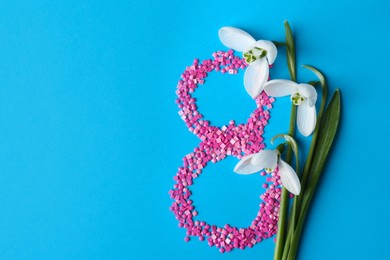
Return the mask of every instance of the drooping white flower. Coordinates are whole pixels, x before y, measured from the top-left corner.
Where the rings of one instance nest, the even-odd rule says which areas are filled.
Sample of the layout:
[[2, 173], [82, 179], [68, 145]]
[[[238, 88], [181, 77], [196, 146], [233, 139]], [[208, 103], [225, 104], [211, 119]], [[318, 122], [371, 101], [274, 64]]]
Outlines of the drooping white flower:
[[261, 150], [260, 152], [243, 157], [237, 165], [235, 166], [234, 171], [240, 174], [252, 174], [258, 172], [263, 169], [274, 169], [278, 167], [282, 185], [290, 192], [295, 195], [299, 195], [301, 188], [300, 182], [298, 177], [296, 173], [292, 167], [281, 159], [279, 151], [277, 149], [273, 150]]
[[243, 56], [248, 64], [249, 65], [246, 69], [244, 76], [244, 86], [249, 95], [254, 99], [263, 91], [264, 85], [267, 81], [269, 76], [269, 65], [273, 64], [277, 55], [277, 48], [271, 41], [261, 40], [256, 41], [251, 35], [240, 29], [232, 27], [222, 27], [219, 31], [219, 37], [222, 43], [227, 47], [240, 52], [243, 52]]
[[317, 93], [314, 87], [308, 84], [298, 84], [292, 81], [288, 80], [271, 80], [265, 84], [264, 89], [267, 95], [277, 97], [287, 96], [290, 95], [290, 98], [294, 105], [298, 105], [297, 114], [297, 123], [298, 129], [302, 135], [307, 136], [311, 135], [315, 128], [317, 119], [316, 110], [315, 104], [317, 99]]

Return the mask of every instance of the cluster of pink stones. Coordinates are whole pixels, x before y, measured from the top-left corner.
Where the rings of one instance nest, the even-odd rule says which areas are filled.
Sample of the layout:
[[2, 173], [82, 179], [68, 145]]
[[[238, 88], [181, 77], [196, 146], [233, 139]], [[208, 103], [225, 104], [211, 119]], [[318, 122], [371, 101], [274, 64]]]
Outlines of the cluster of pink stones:
[[200, 174], [209, 161], [215, 163], [230, 155], [240, 158], [246, 155], [258, 152], [265, 148], [262, 135], [270, 117], [269, 111], [275, 99], [268, 97], [263, 91], [255, 100], [257, 107], [248, 120], [246, 124], [236, 124], [232, 119], [227, 126], [220, 127], [211, 126], [209, 122], [203, 119], [203, 115], [198, 112], [195, 99], [191, 95], [199, 85], [204, 84], [207, 73], [214, 71], [225, 73], [236, 74], [239, 69], [244, 69], [248, 66], [244, 59], [234, 55], [232, 49], [227, 52], [219, 51], [213, 54], [214, 59], [204, 60], [201, 64], [197, 58], [192, 65], [186, 68], [178, 84], [176, 93], [178, 97], [176, 101], [180, 109], [179, 114], [191, 131], [201, 139], [201, 143], [192, 152], [183, 158], [183, 166], [179, 168], [177, 174], [174, 178], [176, 183], [173, 189], [168, 192], [174, 201], [170, 208], [179, 222], [178, 226], [187, 229], [185, 241], [189, 241], [191, 236], [198, 236], [200, 241], [207, 240], [210, 246], [216, 246], [222, 253], [231, 251], [235, 248], [243, 249], [247, 247], [251, 247], [257, 243], [276, 234], [281, 191], [280, 184], [280, 178], [276, 171], [269, 174], [263, 171], [261, 175], [266, 177], [263, 186], [266, 190], [260, 197], [262, 201], [259, 206], [259, 211], [250, 225], [244, 228], [233, 227], [227, 224], [223, 227], [208, 224], [207, 222], [194, 219], [199, 217], [191, 198], [191, 192], [189, 188]]

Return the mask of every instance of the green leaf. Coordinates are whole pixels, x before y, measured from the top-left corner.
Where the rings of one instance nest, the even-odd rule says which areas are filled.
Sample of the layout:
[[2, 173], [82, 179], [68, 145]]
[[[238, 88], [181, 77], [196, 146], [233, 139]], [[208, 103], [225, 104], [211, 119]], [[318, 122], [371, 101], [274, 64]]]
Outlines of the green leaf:
[[341, 103], [340, 98], [340, 92], [338, 88], [334, 94], [325, 112], [321, 121], [318, 136], [317, 145], [316, 145], [313, 159], [310, 170], [311, 174], [311, 181], [309, 186], [313, 186], [313, 184], [316, 184], [323, 168], [327, 157], [336, 134], [339, 122], [340, 116], [340, 107]]
[[313, 160], [310, 169], [310, 175], [311, 177], [306, 190], [303, 195], [303, 201], [297, 226], [293, 236], [288, 258], [290, 260], [295, 259], [298, 248], [299, 241], [305, 219], [318, 182], [325, 164], [328, 155], [337, 132], [340, 116], [341, 103], [340, 96], [340, 92], [337, 88], [327, 108], [321, 121], [320, 130], [319, 129], [317, 144], [315, 148]]
[[294, 41], [292, 31], [290, 26], [287, 20], [284, 22], [286, 37], [286, 41], [287, 59], [287, 63], [290, 74], [292, 81], [296, 81], [296, 67], [295, 48]]

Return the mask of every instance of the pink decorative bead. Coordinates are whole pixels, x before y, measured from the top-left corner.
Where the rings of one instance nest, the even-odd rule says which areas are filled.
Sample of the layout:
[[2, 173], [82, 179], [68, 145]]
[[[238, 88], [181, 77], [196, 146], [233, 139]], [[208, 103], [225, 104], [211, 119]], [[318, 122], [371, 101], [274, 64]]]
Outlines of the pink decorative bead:
[[265, 147], [262, 135], [270, 117], [269, 110], [275, 100], [268, 97], [263, 91], [255, 100], [257, 107], [250, 116], [246, 124], [237, 124], [232, 120], [222, 128], [210, 125], [209, 121], [204, 120], [203, 116], [197, 109], [196, 100], [191, 95], [200, 85], [204, 84], [208, 73], [215, 71], [225, 73], [234, 74], [248, 66], [244, 59], [234, 55], [234, 51], [230, 50], [226, 52], [220, 51], [213, 53], [213, 59], [201, 61], [195, 59], [192, 65], [185, 69], [177, 86], [176, 94], [179, 97], [175, 100], [179, 107], [179, 115], [185, 123], [190, 131], [201, 139], [201, 143], [194, 151], [183, 158], [183, 166], [179, 167], [177, 174], [174, 178], [175, 183], [173, 189], [168, 192], [173, 201], [170, 209], [179, 221], [178, 226], [186, 229], [187, 236], [183, 239], [188, 242], [191, 236], [198, 236], [200, 241], [206, 240], [210, 246], [216, 246], [222, 253], [229, 252], [234, 248], [244, 249], [276, 234], [277, 228], [277, 218], [279, 211], [279, 204], [281, 192], [280, 185], [280, 179], [277, 172], [270, 174], [261, 171], [261, 176], [266, 176], [263, 186], [267, 190], [259, 196], [262, 200], [257, 214], [248, 228], [239, 228], [228, 225], [221, 227], [211, 225], [204, 221], [197, 220], [199, 214], [191, 199], [190, 187], [193, 183], [193, 179], [200, 176], [204, 167], [210, 162], [215, 163], [229, 156], [234, 156], [239, 159], [246, 155], [258, 152]]

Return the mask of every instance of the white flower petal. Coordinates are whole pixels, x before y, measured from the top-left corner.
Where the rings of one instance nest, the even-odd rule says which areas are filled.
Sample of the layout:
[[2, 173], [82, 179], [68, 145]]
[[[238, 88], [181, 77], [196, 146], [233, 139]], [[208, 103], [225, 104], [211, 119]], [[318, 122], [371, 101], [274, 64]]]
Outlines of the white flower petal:
[[252, 154], [242, 158], [237, 164], [234, 169], [234, 172], [241, 174], [252, 174], [257, 172], [264, 168], [261, 168], [263, 167], [253, 164], [253, 158], [258, 154]]
[[295, 195], [299, 195], [300, 194], [301, 186], [300, 181], [296, 173], [291, 166], [282, 160], [280, 159], [278, 163], [279, 173], [281, 180], [283, 186], [290, 192]]
[[232, 27], [222, 27], [219, 31], [219, 37], [221, 42], [227, 47], [241, 52], [245, 51], [256, 42], [254, 38], [246, 32], [240, 29]]
[[267, 51], [267, 52], [266, 56], [269, 64], [273, 64], [276, 58], [277, 54], [277, 49], [275, 45], [270, 41], [264, 40], [259, 40], [255, 43], [255, 47], [258, 47]]
[[309, 102], [309, 106], [314, 106], [317, 99], [317, 92], [313, 86], [309, 84], [307, 84], [301, 83], [303, 84], [299, 84], [299, 91], [303, 96], [307, 98]]
[[276, 151], [277, 150], [262, 150], [256, 154], [255, 155], [252, 160], [252, 163], [260, 167], [262, 168], [260, 169], [268, 168], [272, 169], [276, 168], [277, 164], [278, 155]]
[[298, 106], [297, 117], [297, 123], [298, 129], [301, 134], [305, 136], [307, 136], [311, 135], [315, 128], [316, 124], [316, 107], [314, 106], [309, 106], [309, 102], [308, 101], [304, 101], [301, 105]]
[[267, 60], [264, 58], [261, 59], [252, 63], [246, 68], [244, 76], [244, 85], [246, 90], [250, 96], [254, 99], [262, 92], [264, 88], [264, 84], [267, 82], [269, 75], [269, 66]]
[[297, 92], [298, 90], [298, 84], [292, 81], [288, 80], [271, 80], [266, 83], [264, 87], [264, 91], [266, 92], [268, 96], [279, 97], [290, 95]]

